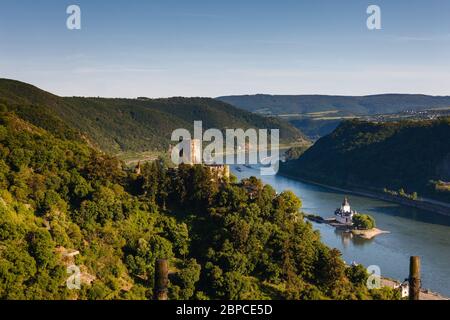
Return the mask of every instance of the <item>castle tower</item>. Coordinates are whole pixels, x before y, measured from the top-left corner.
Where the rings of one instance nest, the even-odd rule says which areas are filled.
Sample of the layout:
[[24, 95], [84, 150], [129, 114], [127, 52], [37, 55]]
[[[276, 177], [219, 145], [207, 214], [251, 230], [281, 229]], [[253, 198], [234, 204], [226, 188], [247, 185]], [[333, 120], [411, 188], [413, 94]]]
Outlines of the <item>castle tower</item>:
[[346, 196], [342, 205], [341, 210], [345, 213], [351, 213], [351, 207], [350, 205], [347, 197]]
[[135, 174], [140, 175], [141, 175], [142, 171], [141, 164], [140, 160], [135, 168]]
[[202, 158], [202, 143], [201, 141], [197, 139], [193, 139], [190, 143], [190, 163], [195, 165], [197, 164], [201, 164], [203, 163]]
[[354, 211], [352, 211], [350, 204], [347, 197], [346, 197], [343, 202], [340, 208], [338, 208], [335, 212], [335, 216], [337, 221], [340, 223], [347, 225], [352, 225], [353, 223], [353, 216], [357, 213]]
[[200, 140], [196, 139], [191, 139], [193, 140], [185, 140], [180, 143], [182, 147], [179, 152], [179, 156], [182, 160], [183, 163], [188, 164], [194, 165], [201, 164], [203, 163], [202, 158], [202, 144]]

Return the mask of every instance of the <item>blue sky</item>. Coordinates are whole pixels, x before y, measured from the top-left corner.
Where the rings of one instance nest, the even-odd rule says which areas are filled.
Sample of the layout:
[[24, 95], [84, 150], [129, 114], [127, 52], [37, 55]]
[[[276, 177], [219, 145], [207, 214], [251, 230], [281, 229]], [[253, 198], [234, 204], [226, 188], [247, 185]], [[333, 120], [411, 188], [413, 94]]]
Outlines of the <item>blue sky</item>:
[[[340, 0], [275, 0], [271, 1], [259, 0], [80, 0], [76, 1], [56, 0], [0, 0], [0, 77], [25, 81], [60, 95], [125, 97], [210, 96], [263, 93], [274, 94], [325, 94], [358, 95], [399, 92], [450, 95], [450, 0], [392, 0], [386, 1]], [[82, 30], [71, 31], [66, 28], [66, 7], [72, 4], [80, 5], [82, 14]], [[366, 26], [366, 10], [369, 4], [380, 5], [382, 14], [382, 30], [369, 31]]]

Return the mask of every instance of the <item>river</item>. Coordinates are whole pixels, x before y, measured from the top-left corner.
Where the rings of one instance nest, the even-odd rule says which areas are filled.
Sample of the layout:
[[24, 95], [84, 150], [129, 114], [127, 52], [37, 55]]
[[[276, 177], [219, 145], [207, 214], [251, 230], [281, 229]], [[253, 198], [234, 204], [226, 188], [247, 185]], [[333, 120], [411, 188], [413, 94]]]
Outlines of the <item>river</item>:
[[[371, 240], [364, 240], [360, 238], [351, 238], [347, 235], [340, 233], [329, 225], [313, 223], [315, 229], [319, 230], [323, 241], [330, 247], [337, 248], [342, 252], [344, 260], [348, 263], [357, 262], [366, 266], [375, 265], [380, 266], [382, 276], [404, 281], [409, 275], [409, 256], [420, 256], [422, 260], [422, 287], [450, 297], [450, 235], [450, 216], [443, 216], [430, 212], [370, 198], [349, 194], [349, 200], [352, 208], [361, 213], [366, 213], [371, 215], [376, 219], [377, 227], [383, 230], [390, 231], [390, 234], [381, 235]], [[279, 176], [260, 176], [259, 169], [242, 166], [234, 166], [231, 171], [240, 179], [252, 176], [258, 177], [278, 191], [291, 190], [302, 200], [303, 212], [319, 215], [326, 218], [332, 216], [336, 208], [340, 206], [346, 194], [327, 188], [302, 182]], [[237, 167], [241, 168], [242, 172], [236, 171]]]

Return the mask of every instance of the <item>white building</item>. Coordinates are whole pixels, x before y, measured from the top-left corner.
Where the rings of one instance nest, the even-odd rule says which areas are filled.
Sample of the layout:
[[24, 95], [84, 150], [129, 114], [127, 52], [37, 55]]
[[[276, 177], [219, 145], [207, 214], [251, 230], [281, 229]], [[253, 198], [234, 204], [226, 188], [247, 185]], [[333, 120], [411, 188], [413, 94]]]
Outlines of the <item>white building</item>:
[[395, 286], [394, 289], [396, 289], [400, 290], [401, 296], [402, 298], [406, 298], [409, 297], [409, 284], [405, 282], [405, 283], [400, 284]]
[[335, 216], [337, 221], [342, 224], [349, 225], [353, 225], [353, 218], [357, 213], [356, 211], [352, 210], [348, 200], [346, 196], [340, 208], [338, 208], [335, 212]]

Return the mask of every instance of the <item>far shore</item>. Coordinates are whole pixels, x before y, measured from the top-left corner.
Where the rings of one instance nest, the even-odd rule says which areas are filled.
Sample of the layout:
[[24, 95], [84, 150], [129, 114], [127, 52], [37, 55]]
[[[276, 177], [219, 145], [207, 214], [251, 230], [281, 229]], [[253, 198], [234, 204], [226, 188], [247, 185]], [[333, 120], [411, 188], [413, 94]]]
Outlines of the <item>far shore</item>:
[[362, 189], [357, 190], [347, 189], [342, 188], [328, 185], [283, 173], [277, 173], [281, 176], [306, 183], [315, 185], [319, 186], [336, 191], [344, 193], [357, 195], [399, 204], [425, 210], [446, 216], [450, 216], [450, 203], [448, 206], [440, 205], [436, 203], [421, 199], [422, 200], [412, 200], [400, 198], [381, 193], [377, 193], [375, 192]]
[[[149, 150], [148, 151], [136, 152], [124, 152], [113, 154], [121, 160], [124, 161], [125, 165], [130, 166], [138, 164], [139, 162], [143, 163], [156, 161], [160, 157], [165, 157], [170, 158], [170, 152]], [[303, 147], [309, 145], [303, 141], [302, 142], [284, 143], [278, 145], [279, 153], [282, 154], [291, 148], [296, 147]], [[244, 152], [246, 156], [250, 153], [256, 153], [260, 151], [265, 152], [271, 151], [271, 145], [267, 145], [266, 148], [261, 148], [246, 150]], [[224, 151], [215, 153], [218, 156], [237, 155], [239, 152], [235, 150], [230, 152]]]

